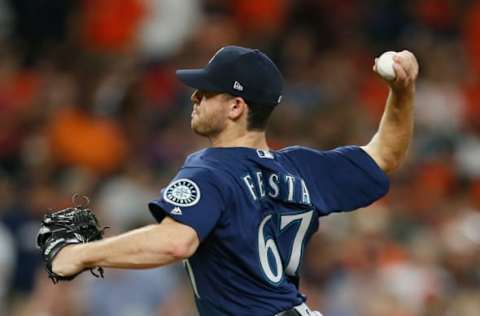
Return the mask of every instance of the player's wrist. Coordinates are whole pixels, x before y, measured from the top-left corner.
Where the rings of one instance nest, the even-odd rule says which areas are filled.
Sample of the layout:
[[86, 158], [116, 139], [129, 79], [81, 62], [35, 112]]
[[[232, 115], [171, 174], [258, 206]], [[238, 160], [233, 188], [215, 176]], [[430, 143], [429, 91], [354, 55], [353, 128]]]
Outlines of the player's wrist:
[[80, 260], [79, 256], [78, 247], [81, 247], [81, 245], [68, 245], [61, 249], [52, 262], [52, 271], [56, 274], [63, 276], [68, 276], [73, 274], [71, 270], [83, 270], [83, 266]]
[[392, 96], [393, 97], [398, 101], [402, 103], [413, 100], [415, 93], [415, 84], [412, 84], [406, 87], [403, 87], [392, 84], [391, 86], [390, 84], [390, 92]]
[[95, 242], [90, 242], [92, 243], [87, 243], [83, 244], [75, 245], [75, 248], [70, 249], [73, 253], [72, 254], [75, 258], [76, 262], [81, 266], [83, 270], [90, 269], [94, 268], [98, 266], [96, 263], [98, 259], [93, 255], [97, 252], [95, 252], [95, 249], [91, 249], [93, 245], [94, 247]]

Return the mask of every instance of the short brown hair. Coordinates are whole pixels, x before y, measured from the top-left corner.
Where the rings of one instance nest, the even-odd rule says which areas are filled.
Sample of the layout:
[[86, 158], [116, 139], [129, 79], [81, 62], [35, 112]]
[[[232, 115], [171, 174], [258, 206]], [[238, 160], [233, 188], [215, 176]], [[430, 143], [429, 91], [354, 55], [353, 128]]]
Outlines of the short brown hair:
[[265, 130], [269, 119], [276, 105], [268, 104], [259, 104], [246, 101], [249, 109], [247, 120], [247, 129], [250, 130], [261, 130], [261, 131]]

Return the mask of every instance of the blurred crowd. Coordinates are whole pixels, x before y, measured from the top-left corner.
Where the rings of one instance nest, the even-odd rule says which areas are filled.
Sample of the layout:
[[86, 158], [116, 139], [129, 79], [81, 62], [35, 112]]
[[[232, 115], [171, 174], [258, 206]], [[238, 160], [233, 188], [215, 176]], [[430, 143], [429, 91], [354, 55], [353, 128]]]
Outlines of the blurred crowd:
[[89, 195], [102, 223], [113, 227], [108, 234], [115, 234], [153, 222], [145, 203], [159, 194], [188, 154], [209, 144], [189, 130], [190, 91], [176, 82], [174, 69], [203, 66], [219, 47], [230, 44], [259, 48], [273, 58], [287, 79], [284, 100], [273, 116], [268, 133], [272, 149], [297, 144], [327, 149], [342, 145], [367, 143], [377, 128], [389, 89], [372, 71], [374, 57], [387, 50], [408, 49], [416, 54], [421, 68], [417, 88], [415, 137], [403, 169], [391, 176], [391, 190], [385, 198], [364, 210], [321, 218], [320, 230], [307, 250], [301, 285], [311, 307], [331, 316], [480, 316], [480, 1], [458, 0], [377, 1], [333, 0], [0, 0], [0, 315], [27, 316], [196, 316], [191, 290], [180, 265], [145, 271], [107, 270], [105, 280], [97, 280], [86, 273], [73, 282], [53, 286], [44, 271], [34, 239], [44, 212], [69, 206], [73, 192]]

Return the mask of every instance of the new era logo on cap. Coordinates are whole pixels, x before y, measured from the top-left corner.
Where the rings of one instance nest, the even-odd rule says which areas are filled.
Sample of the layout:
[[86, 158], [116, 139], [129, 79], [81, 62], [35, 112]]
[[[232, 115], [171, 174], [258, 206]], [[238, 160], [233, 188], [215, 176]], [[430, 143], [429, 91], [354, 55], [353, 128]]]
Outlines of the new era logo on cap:
[[242, 85], [237, 81], [235, 81], [233, 87], [233, 89], [240, 91], [243, 91], [244, 89]]

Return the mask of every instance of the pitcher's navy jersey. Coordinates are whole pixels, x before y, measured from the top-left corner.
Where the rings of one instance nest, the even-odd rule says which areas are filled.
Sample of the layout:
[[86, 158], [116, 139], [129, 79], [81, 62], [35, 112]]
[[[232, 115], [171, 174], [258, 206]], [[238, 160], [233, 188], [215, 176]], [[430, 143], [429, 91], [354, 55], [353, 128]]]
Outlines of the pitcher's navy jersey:
[[263, 151], [250, 148], [234, 147], [230, 148], [209, 148], [190, 155], [172, 182], [162, 190], [160, 198], [149, 202], [149, 209], [159, 222], [167, 215], [195, 230], [201, 242], [195, 254], [185, 262], [192, 284], [199, 313], [203, 316], [271, 316], [302, 303], [306, 299], [300, 294], [296, 284], [305, 246], [318, 227], [318, 218], [337, 211], [348, 211], [369, 205], [388, 192], [389, 180], [365, 151], [358, 147], [343, 147], [329, 151], [318, 151], [303, 147], [291, 147], [276, 151]]

